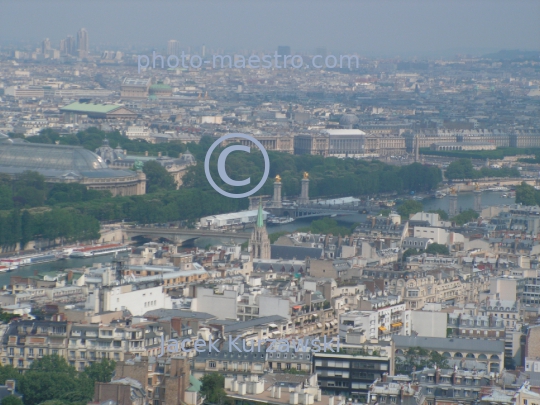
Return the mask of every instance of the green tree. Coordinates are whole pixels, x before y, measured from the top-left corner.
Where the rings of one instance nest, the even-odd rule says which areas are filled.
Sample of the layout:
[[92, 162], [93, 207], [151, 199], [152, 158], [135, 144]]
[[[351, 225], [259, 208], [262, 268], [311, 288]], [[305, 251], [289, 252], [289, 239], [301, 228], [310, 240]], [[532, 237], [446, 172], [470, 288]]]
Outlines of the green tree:
[[456, 216], [451, 219], [454, 222], [459, 225], [463, 225], [464, 224], [472, 221], [478, 218], [479, 214], [475, 211], [473, 209], [469, 209], [462, 212]]
[[0, 385], [4, 385], [6, 380], [13, 380], [11, 379], [17, 380], [21, 376], [18, 370], [13, 367], [14, 366], [8, 365], [4, 365], [6, 366], [0, 366]]
[[104, 358], [99, 362], [93, 362], [89, 366], [85, 368], [84, 372], [91, 380], [101, 382], [110, 382], [115, 369], [116, 363], [112, 360]]
[[33, 238], [34, 234], [34, 229], [32, 216], [28, 210], [23, 210], [21, 218], [21, 237], [20, 241], [21, 247], [24, 250], [27, 243]]
[[413, 248], [409, 248], [404, 252], [402, 256], [402, 260], [405, 261], [408, 257], [417, 255], [421, 253], [422, 252], [418, 250]]
[[14, 195], [13, 199], [16, 206], [19, 207], [36, 207], [44, 205], [46, 194], [45, 177], [38, 173], [33, 171], [26, 171], [21, 174], [13, 181]]
[[404, 203], [399, 206], [398, 205], [397, 211], [401, 216], [407, 220], [408, 220], [410, 215], [415, 213], [420, 212], [423, 210], [423, 205], [419, 201], [411, 200], [406, 200]]
[[88, 401], [92, 399], [93, 393], [93, 387], [92, 380], [82, 373], [77, 373], [74, 367], [70, 366], [64, 358], [57, 355], [46, 356], [33, 362], [29, 369], [23, 376], [20, 381], [20, 391], [23, 395], [25, 405], [36, 405], [45, 401], [56, 400], [66, 400], [66, 402], [72, 402], [67, 398], [77, 398], [77, 401], [84, 400]]
[[224, 376], [219, 373], [210, 373], [204, 375], [201, 380], [202, 384], [201, 389], [201, 394], [206, 397], [206, 401], [213, 404], [218, 404], [223, 402], [226, 396], [226, 393], [224, 389]]
[[442, 244], [434, 243], [430, 244], [429, 244], [425, 251], [426, 253], [430, 254], [434, 254], [449, 255], [449, 250], [447, 246]]
[[436, 365], [440, 368], [448, 368], [448, 360], [435, 351], [430, 351], [421, 347], [411, 347], [405, 351], [403, 355], [397, 355], [396, 360], [396, 373], [404, 374], [408, 374], [412, 372], [413, 368], [417, 370]]
[[23, 401], [18, 397], [14, 395], [8, 395], [1, 400], [1, 404], [4, 405], [23, 405]]
[[147, 193], [152, 193], [161, 190], [169, 190], [176, 189], [176, 184], [171, 174], [160, 164], [156, 161], [146, 161], [143, 167], [143, 171], [146, 176], [146, 189]]
[[13, 208], [13, 195], [11, 185], [7, 184], [0, 184], [0, 210], [8, 210]]
[[432, 210], [428, 212], [432, 213], [436, 213], [439, 214], [439, 218], [444, 221], [448, 220], [449, 218], [448, 213], [445, 211], [441, 209], [436, 209], [438, 210]]
[[459, 159], [451, 163], [450, 163], [445, 173], [446, 178], [453, 180], [454, 179], [474, 179], [478, 177], [478, 172], [474, 168], [470, 159]]
[[532, 186], [522, 181], [521, 185], [516, 187], [516, 203], [520, 203], [524, 205], [531, 206], [538, 205], [539, 197], [540, 193]]

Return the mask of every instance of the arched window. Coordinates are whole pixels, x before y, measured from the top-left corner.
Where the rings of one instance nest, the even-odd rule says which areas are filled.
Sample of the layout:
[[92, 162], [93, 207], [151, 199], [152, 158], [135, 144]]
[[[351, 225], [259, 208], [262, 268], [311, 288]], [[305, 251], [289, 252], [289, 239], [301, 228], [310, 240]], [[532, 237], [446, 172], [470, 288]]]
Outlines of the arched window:
[[478, 356], [478, 360], [487, 360], [487, 356], [485, 354], [481, 354]]
[[457, 358], [463, 358], [463, 354], [459, 352], [458, 352], [456, 353], [455, 353], [454, 357]]
[[493, 355], [489, 358], [492, 360], [500, 360], [499, 356], [497, 355]]
[[466, 356], [466, 358], [474, 359], [475, 357], [476, 356], [472, 353], [468, 353]]
[[448, 352], [444, 352], [442, 355], [443, 357], [448, 358], [452, 357], [450, 353]]

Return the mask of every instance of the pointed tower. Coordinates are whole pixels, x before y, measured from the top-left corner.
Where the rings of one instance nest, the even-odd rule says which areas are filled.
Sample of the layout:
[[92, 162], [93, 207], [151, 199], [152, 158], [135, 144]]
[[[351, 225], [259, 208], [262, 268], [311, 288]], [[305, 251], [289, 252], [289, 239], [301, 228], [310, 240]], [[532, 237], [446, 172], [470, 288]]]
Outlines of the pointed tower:
[[250, 238], [249, 245], [251, 248], [251, 259], [271, 259], [270, 242], [267, 231], [266, 226], [264, 222], [263, 215], [262, 205], [263, 204], [259, 203], [258, 211], [257, 220], [255, 227], [252, 233]]

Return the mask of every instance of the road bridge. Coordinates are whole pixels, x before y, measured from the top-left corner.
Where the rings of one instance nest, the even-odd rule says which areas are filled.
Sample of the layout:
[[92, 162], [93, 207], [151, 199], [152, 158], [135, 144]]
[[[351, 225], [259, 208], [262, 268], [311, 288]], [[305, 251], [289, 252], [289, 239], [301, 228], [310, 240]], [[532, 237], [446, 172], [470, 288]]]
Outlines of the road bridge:
[[354, 205], [346, 204], [340, 205], [330, 205], [311, 204], [307, 205], [286, 206], [278, 208], [263, 208], [267, 211], [271, 212], [273, 215], [281, 217], [289, 217], [297, 219], [300, 218], [311, 218], [338, 215], [349, 215], [361, 212], [362, 210], [366, 208], [364, 205]]
[[213, 230], [197, 229], [177, 228], [157, 227], [135, 226], [124, 230], [126, 237], [130, 240], [137, 237], [144, 237], [150, 239], [162, 238], [170, 240], [174, 242], [184, 243], [191, 242], [202, 237], [208, 237], [233, 240], [237, 242], [242, 242], [249, 240], [251, 233], [244, 231], [225, 231]]

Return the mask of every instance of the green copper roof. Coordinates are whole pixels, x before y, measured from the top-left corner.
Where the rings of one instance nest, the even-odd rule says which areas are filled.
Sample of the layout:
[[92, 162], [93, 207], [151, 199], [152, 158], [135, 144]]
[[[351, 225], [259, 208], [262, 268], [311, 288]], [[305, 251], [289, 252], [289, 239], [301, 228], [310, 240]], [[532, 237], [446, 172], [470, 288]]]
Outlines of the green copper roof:
[[150, 90], [170, 90], [172, 89], [171, 86], [165, 84], [159, 83], [150, 86]]
[[200, 392], [202, 385], [202, 383], [196, 378], [192, 375], [191, 374], [189, 378], [190, 386], [187, 390], [189, 392]]
[[258, 209], [257, 222], [257, 226], [258, 228], [262, 228], [264, 225], [263, 214], [262, 205], [260, 202]]
[[62, 111], [75, 112], [79, 112], [83, 113], [87, 112], [92, 113], [109, 113], [123, 106], [120, 105], [110, 104], [106, 104], [82, 103], [76, 102], [63, 107], [59, 109]]

